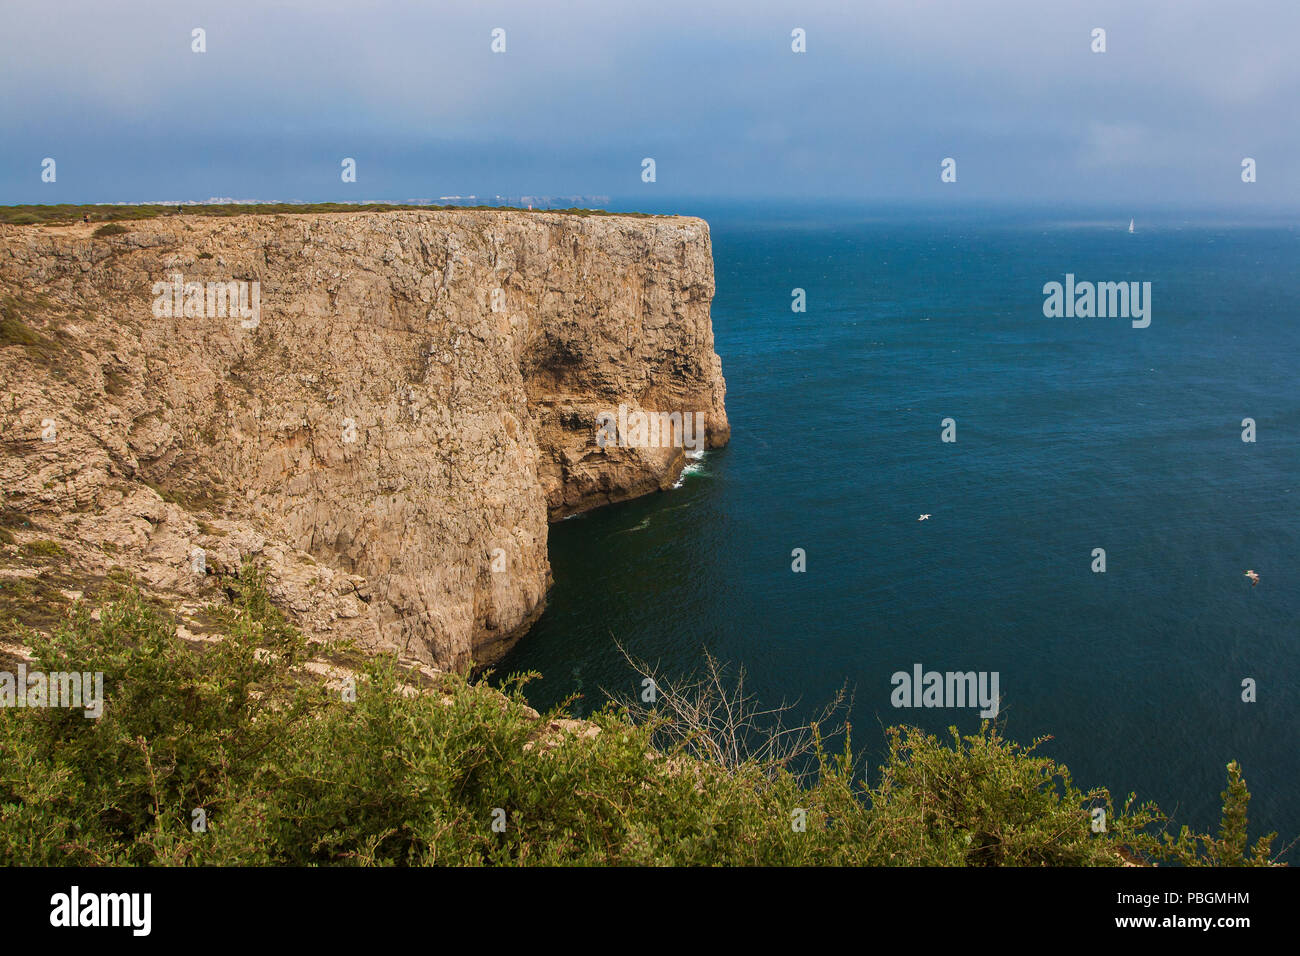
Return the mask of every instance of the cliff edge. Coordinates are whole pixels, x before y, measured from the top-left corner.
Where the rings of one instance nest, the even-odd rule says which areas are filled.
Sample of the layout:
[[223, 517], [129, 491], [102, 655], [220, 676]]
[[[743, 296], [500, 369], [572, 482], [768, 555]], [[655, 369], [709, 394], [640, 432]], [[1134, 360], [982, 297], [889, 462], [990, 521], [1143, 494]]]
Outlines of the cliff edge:
[[[89, 225], [0, 228], [0, 535], [0, 596], [24, 592], [58, 604], [125, 575], [193, 612], [185, 626], [202, 637], [202, 614], [229, 574], [250, 557], [266, 568], [271, 594], [316, 641], [348, 637], [370, 650], [396, 650], [408, 659], [448, 669], [497, 661], [542, 612], [549, 581], [547, 521], [670, 486], [685, 463], [681, 440], [627, 441], [626, 418], [642, 411], [702, 421], [707, 448], [728, 441], [724, 383], [708, 314], [714, 286], [708, 225], [700, 219], [459, 210], [168, 218], [129, 223], [116, 235]], [[620, 420], [615, 440], [597, 440], [600, 421]]]

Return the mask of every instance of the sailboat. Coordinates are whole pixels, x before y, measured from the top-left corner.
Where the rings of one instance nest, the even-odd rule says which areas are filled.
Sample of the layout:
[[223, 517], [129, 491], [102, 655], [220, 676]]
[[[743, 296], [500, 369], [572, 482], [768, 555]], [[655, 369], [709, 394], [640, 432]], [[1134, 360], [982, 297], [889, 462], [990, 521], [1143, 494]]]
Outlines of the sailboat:
[[1135, 232], [1135, 223], [1133, 218], [1131, 218], [1128, 228], [1128, 232], [1131, 234]]

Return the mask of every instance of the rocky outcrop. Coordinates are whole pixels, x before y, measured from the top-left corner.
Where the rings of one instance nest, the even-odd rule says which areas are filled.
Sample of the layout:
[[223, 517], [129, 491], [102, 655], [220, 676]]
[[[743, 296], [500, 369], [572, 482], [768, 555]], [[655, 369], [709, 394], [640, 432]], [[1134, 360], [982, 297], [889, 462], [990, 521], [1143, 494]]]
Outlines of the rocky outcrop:
[[[728, 440], [724, 385], [709, 318], [713, 273], [707, 224], [698, 219], [485, 211], [406, 211], [375, 213], [170, 218], [125, 224], [126, 233], [95, 237], [92, 226], [0, 227], [0, 466], [10, 559], [37, 540], [55, 543], [70, 566], [92, 577], [124, 573], [196, 610], [217, 591], [215, 581], [251, 557], [267, 568], [272, 594], [320, 641], [349, 636], [369, 650], [395, 649], [412, 660], [448, 669], [497, 660], [541, 613], [549, 583], [547, 521], [672, 485], [684, 464], [681, 446], [640, 448], [596, 440], [601, 412], [702, 413], [709, 448]], [[241, 290], [247, 296], [242, 314], [226, 306]]]

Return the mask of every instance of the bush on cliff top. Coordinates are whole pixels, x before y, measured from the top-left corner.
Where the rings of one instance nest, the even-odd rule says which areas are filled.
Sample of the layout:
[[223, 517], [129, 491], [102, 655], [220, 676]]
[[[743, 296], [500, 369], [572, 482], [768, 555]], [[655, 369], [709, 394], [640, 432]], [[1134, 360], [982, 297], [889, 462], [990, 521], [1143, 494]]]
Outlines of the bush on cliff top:
[[[261, 215], [411, 211], [485, 211], [555, 213], [582, 216], [629, 216], [639, 218], [655, 218], [654, 214], [571, 207], [560, 209], [478, 205], [473, 206], [384, 203], [287, 203], [211, 203], [184, 205], [139, 204], [121, 205], [92, 204], [88, 205], [51, 204], [0, 206], [0, 223], [12, 225], [56, 225], [78, 223], [86, 216], [93, 222], [137, 221], [177, 215], [211, 217], [225, 217], [245, 215]], [[113, 235], [126, 231], [124, 226], [117, 230], [94, 235]]]
[[[1164, 821], [1153, 806], [1114, 805], [1106, 792], [1076, 790], [1065, 767], [1001, 737], [994, 726], [945, 742], [914, 728], [890, 729], [888, 755], [871, 788], [855, 766], [846, 733], [842, 750], [830, 754], [815, 727], [808, 738], [819, 771], [807, 782], [771, 759], [711, 760], [669, 733], [653, 714], [636, 721], [612, 705], [592, 717], [598, 736], [551, 735], [524, 705], [517, 680], [504, 694], [450, 675], [437, 692], [412, 694], [392, 661], [371, 660], [351, 702], [302, 674], [306, 643], [271, 604], [257, 573], [248, 568], [231, 585], [225, 639], [197, 651], [178, 640], [170, 614], [132, 591], [102, 607], [97, 620], [82, 606], [48, 640], [27, 632], [37, 658], [28, 670], [104, 672], [106, 704], [101, 719], [87, 720], [79, 709], [0, 710], [0, 864], [339, 864], [1118, 865], [1120, 852], [1190, 864], [1267, 863], [1268, 838], [1247, 854], [1245, 815], [1249, 794], [1232, 764], [1219, 836], [1154, 834]], [[1092, 807], [1106, 807], [1106, 833], [1092, 833]], [[206, 816], [206, 831], [194, 832], [195, 810]]]

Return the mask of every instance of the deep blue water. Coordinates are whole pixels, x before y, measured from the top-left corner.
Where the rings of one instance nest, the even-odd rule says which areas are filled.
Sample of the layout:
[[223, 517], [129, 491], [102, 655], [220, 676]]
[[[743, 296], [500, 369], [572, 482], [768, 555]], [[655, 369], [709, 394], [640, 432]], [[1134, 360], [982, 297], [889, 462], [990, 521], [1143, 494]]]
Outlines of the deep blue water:
[[[703, 648], [747, 668], [752, 689], [769, 703], [800, 698], [810, 713], [847, 681], [855, 693], [855, 746], [879, 753], [882, 726], [909, 721], [936, 731], [979, 726], [975, 710], [893, 708], [890, 676], [919, 662], [928, 670], [998, 671], [1006, 734], [1021, 741], [1051, 733], [1045, 752], [1069, 765], [1077, 783], [1155, 800], [1182, 823], [1214, 828], [1228, 760], [1240, 760], [1252, 793], [1252, 834], [1276, 828], [1285, 843], [1300, 835], [1300, 511], [1297, 507], [1300, 458], [1300, 221], [1246, 222], [1163, 211], [1126, 233], [1128, 213], [871, 212], [729, 209], [692, 211], [710, 220], [716, 265], [715, 336], [728, 387], [732, 445], [709, 455], [677, 490], [570, 519], [550, 529], [555, 584], [545, 615], [501, 668], [542, 672], [529, 696], [542, 707], [579, 690], [583, 712], [636, 685], [613, 642], [678, 672], [699, 666]], [[1044, 318], [1042, 286], [1068, 272], [1083, 280], [1152, 282], [1152, 325], [1136, 330], [1123, 318]], [[807, 290], [807, 313], [790, 311], [794, 287]], [[791, 572], [793, 548], [807, 549], [807, 572]], [[1107, 572], [1092, 573], [1092, 548], [1106, 549]], [[1241, 702], [1241, 681], [1258, 683], [1258, 702]], [[956, 420], [957, 442], [939, 441], [945, 417]], [[1257, 421], [1257, 443], [1240, 440], [1245, 417]], [[1261, 573], [1257, 588], [1242, 575], [1248, 567]]]

